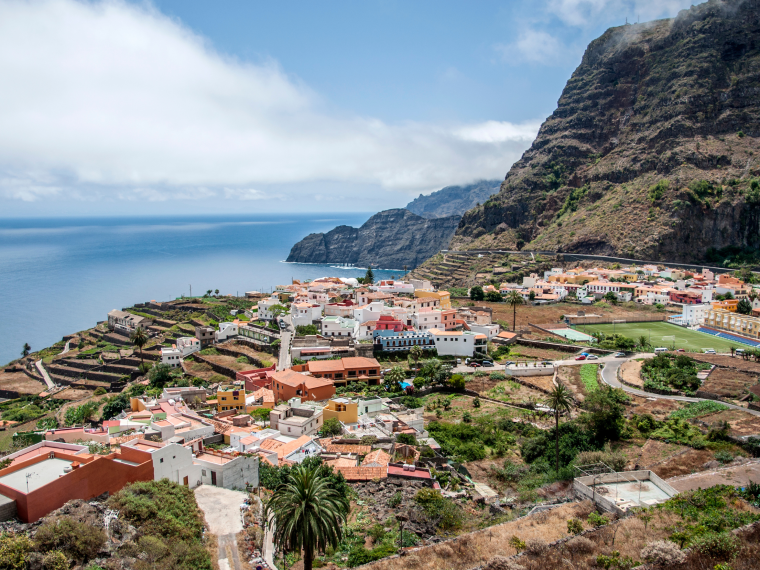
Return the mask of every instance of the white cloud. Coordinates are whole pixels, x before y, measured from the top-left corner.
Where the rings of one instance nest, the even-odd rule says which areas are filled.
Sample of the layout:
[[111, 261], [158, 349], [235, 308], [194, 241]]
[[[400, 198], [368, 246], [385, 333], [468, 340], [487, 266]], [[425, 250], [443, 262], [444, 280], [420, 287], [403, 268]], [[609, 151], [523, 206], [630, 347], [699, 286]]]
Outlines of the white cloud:
[[[0, 196], [34, 200], [56, 192], [91, 199], [110, 197], [156, 201], [172, 198], [193, 199], [216, 195], [232, 199], [265, 200], [270, 194], [250, 188], [317, 181], [378, 185], [408, 192], [503, 175], [536, 135], [538, 123], [522, 125], [489, 122], [480, 125], [404, 123], [390, 124], [368, 117], [322, 112], [316, 95], [273, 62], [253, 65], [217, 53], [204, 39], [149, 7], [137, 7], [114, 1], [88, 3], [71, 0], [7, 1], [0, 3], [0, 147]], [[11, 168], [13, 184], [6, 183]]]
[[513, 43], [508, 45], [498, 44], [495, 49], [507, 63], [519, 63], [526, 62], [547, 64], [552, 63], [562, 63], [565, 58], [566, 50], [560, 41], [554, 36], [546, 32], [525, 27], [520, 33], [517, 40]]
[[624, 24], [626, 17], [631, 24], [640, 17], [642, 22], [660, 17], [675, 16], [680, 9], [689, 8], [695, 0], [548, 0], [547, 7], [547, 12], [558, 17], [567, 24], [575, 26], [585, 26], [597, 24], [601, 21], [613, 18], [618, 19], [616, 25]]

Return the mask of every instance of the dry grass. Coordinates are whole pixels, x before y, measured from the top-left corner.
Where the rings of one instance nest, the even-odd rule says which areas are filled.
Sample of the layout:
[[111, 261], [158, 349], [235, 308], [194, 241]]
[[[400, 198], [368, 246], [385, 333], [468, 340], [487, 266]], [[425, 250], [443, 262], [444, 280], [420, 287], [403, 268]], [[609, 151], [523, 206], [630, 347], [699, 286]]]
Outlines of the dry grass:
[[585, 388], [580, 378], [580, 366], [560, 366], [557, 373], [558, 379], [561, 382], [572, 391], [573, 395], [577, 402], [582, 403], [585, 399], [586, 393]]
[[731, 434], [736, 437], [750, 435], [755, 435], [760, 433], [760, 417], [756, 416], [744, 411], [730, 409], [700, 417], [699, 420], [709, 425], [716, 424], [720, 422], [727, 421], [731, 427]]
[[643, 381], [640, 375], [641, 368], [643, 364], [643, 361], [631, 360], [622, 364], [620, 368], [620, 374], [625, 383], [639, 388], [643, 388]]
[[585, 519], [592, 510], [591, 502], [565, 504], [553, 510], [464, 535], [452, 540], [412, 551], [399, 560], [381, 560], [365, 566], [365, 570], [385, 570], [389, 568], [402, 567], [414, 570], [465, 570], [483, 564], [496, 555], [511, 556], [517, 552], [509, 543], [511, 537], [516, 535], [523, 540], [541, 540], [545, 542], [551, 542], [567, 536], [567, 520], [574, 517]]
[[0, 371], [0, 389], [4, 390], [15, 391], [21, 395], [32, 394], [38, 394], [46, 389], [46, 385], [42, 382], [34, 380], [22, 372], [10, 372]]
[[758, 377], [757, 373], [748, 373], [730, 369], [722, 368], [716, 368], [710, 374], [702, 387], [704, 391], [713, 393], [728, 398], [738, 398], [747, 393], [748, 388], [758, 383]]

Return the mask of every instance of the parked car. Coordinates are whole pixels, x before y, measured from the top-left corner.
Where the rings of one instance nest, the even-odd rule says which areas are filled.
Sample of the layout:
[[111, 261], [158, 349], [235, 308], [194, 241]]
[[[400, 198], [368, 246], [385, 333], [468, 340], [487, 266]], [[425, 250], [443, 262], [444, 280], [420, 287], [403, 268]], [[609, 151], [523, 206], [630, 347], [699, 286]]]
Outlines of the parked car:
[[582, 351], [581, 355], [584, 356], [588, 357], [589, 355], [589, 353], [583, 352]]
[[478, 368], [482, 366], [476, 362], [473, 362], [468, 365], [473, 368]]
[[745, 349], [736, 349], [735, 351], [735, 355], [740, 356], [745, 354]]
[[490, 361], [483, 361], [482, 364], [482, 366], [487, 367], [494, 367], [494, 363]]
[[576, 357], [575, 360], [578, 361], [586, 360], [588, 358], [584, 355], [580, 355]]
[[612, 355], [615, 358], [620, 358], [625, 357], [625, 353], [621, 352], [616, 352], [616, 353]]
[[668, 352], [670, 350], [667, 348], [663, 347], [659, 347], [654, 349], [654, 352], [656, 355], [664, 352]]
[[508, 366], [516, 364], [516, 362], [514, 361], [507, 361], [503, 364], [506, 366]]
[[457, 364], [461, 364], [462, 362], [461, 358], [457, 358], [456, 361]]
[[704, 354], [716, 354], [716, 351], [713, 349], [704, 349]]
[[587, 360], [598, 360], [599, 358], [598, 356], [594, 355], [589, 355], [588, 357], [587, 355]]
[[678, 348], [676, 352], [683, 353], [685, 352], [685, 349], [680, 348], [679, 350]]

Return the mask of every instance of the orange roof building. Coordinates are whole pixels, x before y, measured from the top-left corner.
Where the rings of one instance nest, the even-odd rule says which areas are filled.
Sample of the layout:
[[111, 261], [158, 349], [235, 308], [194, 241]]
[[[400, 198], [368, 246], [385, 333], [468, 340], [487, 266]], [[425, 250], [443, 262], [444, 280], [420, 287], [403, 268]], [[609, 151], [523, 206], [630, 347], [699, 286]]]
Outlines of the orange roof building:
[[[292, 398], [299, 398], [303, 401], [311, 400], [318, 401], [330, 399], [335, 393], [335, 387], [332, 381], [326, 378], [311, 376], [300, 373], [292, 369], [276, 372], [272, 377], [272, 391], [277, 402], [290, 400]], [[313, 362], [321, 362], [319, 361], [310, 361], [309, 364]]]

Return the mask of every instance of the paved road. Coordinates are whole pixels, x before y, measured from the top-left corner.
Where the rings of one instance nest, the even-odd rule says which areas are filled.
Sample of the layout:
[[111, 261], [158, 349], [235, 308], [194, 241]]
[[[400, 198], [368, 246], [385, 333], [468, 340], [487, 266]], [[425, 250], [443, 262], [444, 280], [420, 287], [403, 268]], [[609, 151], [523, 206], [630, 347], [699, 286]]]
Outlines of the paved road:
[[219, 566], [220, 570], [243, 570], [239, 555], [236, 535], [243, 529], [240, 506], [247, 497], [246, 493], [226, 489], [209, 485], [202, 485], [195, 489], [196, 501], [203, 512], [210, 531], [218, 537], [218, 546]]
[[70, 345], [71, 341], [72, 340], [67, 341], [63, 350], [62, 350], [60, 354], [62, 355], [68, 353], [70, 349]]
[[278, 367], [278, 370], [285, 370], [291, 366], [291, 361], [290, 346], [292, 341], [293, 329], [290, 314], [282, 317], [285, 322], [286, 326], [281, 328], [281, 344]]
[[[629, 358], [623, 358], [621, 359], [614, 359], [608, 360], [603, 369], [601, 375], [604, 382], [613, 387], [623, 389], [625, 392], [639, 396], [648, 398], [672, 400], [686, 402], [713, 401], [700, 398], [655, 394], [630, 387], [619, 382], [617, 376], [617, 372], [621, 364], [631, 359]], [[760, 412], [759, 412], [724, 402], [720, 402], [724, 405], [730, 408], [746, 412], [760, 417]]]
[[38, 360], [40, 361], [35, 362], [35, 365], [45, 381], [45, 382], [49, 389], [54, 389], [55, 385], [43, 365], [42, 360]]

